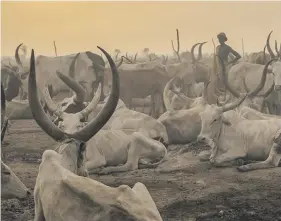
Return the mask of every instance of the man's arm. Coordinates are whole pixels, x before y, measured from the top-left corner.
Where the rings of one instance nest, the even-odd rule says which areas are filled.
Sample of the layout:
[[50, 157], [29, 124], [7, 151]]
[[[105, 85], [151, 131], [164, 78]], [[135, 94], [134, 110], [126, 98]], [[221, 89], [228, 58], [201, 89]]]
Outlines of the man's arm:
[[241, 55], [236, 51], [231, 48], [230, 49], [230, 53], [234, 55], [235, 57], [236, 58], [231, 61], [227, 63], [229, 64], [233, 64], [237, 62], [241, 57]]

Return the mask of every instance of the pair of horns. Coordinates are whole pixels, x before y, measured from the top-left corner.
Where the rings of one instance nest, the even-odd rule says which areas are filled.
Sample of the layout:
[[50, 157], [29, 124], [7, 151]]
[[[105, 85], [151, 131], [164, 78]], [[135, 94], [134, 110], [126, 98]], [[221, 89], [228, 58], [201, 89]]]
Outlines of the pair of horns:
[[[192, 60], [194, 63], [200, 61], [198, 60], [202, 59], [202, 46], [208, 42], [204, 42], [202, 43], [197, 43], [192, 46], [191, 50], [191, 54]], [[194, 53], [195, 48], [199, 45], [198, 56], [196, 59]]]
[[72, 138], [86, 142], [98, 132], [106, 123], [112, 115], [116, 107], [118, 102], [120, 89], [119, 80], [119, 76], [118, 71], [112, 59], [108, 53], [102, 48], [98, 47], [105, 55], [109, 62], [112, 72], [112, 89], [109, 98], [100, 113], [90, 122], [86, 126], [80, 130], [72, 134], [66, 133], [56, 126], [49, 118], [44, 111], [40, 103], [38, 93], [36, 80], [35, 59], [34, 50], [32, 50], [30, 62], [30, 72], [28, 82], [28, 91], [29, 95], [28, 98], [32, 113], [34, 118], [38, 124], [49, 136], [58, 141], [63, 140], [67, 138]]

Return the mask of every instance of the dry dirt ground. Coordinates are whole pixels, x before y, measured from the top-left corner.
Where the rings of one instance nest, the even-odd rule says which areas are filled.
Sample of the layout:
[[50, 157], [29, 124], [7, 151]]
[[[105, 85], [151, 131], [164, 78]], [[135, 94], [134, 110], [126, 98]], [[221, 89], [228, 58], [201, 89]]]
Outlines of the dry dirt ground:
[[[113, 186], [117, 186], [121, 184], [126, 184], [132, 187], [137, 181], [141, 181], [146, 185], [154, 200], [162, 216], [164, 221], [196, 221], [194, 220], [214, 221], [218, 220], [225, 221], [249, 221], [253, 220], [281, 221], [281, 168], [262, 170], [245, 173], [238, 173], [235, 168], [212, 168], [208, 162], [199, 162], [197, 158], [195, 148], [164, 163], [158, 169], [147, 169], [111, 175], [101, 176], [91, 176], [91, 177], [108, 185]], [[11, 126], [8, 133], [5, 138], [5, 142], [2, 148], [5, 156], [5, 161], [19, 177], [27, 187], [33, 190], [35, 183], [39, 165], [39, 160], [44, 150], [52, 148], [55, 142], [41, 131], [33, 120], [17, 120], [11, 122]], [[31, 196], [29, 200], [19, 201], [15, 199], [11, 200], [2, 200], [1, 205], [1, 221], [18, 221], [33, 220], [34, 214], [34, 206], [33, 199]]]

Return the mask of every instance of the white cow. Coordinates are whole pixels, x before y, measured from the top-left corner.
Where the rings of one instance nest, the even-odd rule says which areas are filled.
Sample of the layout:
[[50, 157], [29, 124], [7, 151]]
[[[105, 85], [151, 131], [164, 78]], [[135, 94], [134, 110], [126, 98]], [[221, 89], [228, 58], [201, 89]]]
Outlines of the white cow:
[[1, 160], [1, 198], [7, 199], [12, 198], [16, 198], [23, 199], [29, 196], [30, 195], [30, 191], [28, 189], [21, 181], [11, 169]]
[[89, 140], [87, 144], [86, 157], [86, 161], [85, 165], [89, 173], [93, 173], [106, 174], [113, 172], [122, 172], [131, 170], [135, 170], [139, 168], [146, 168], [155, 167], [162, 163], [165, 158], [167, 154], [166, 147], [160, 142], [149, 138], [138, 132], [133, 132], [130, 136], [121, 130], [101, 130], [94, 137]]
[[[235, 91], [240, 92], [245, 92], [243, 85], [244, 80], [250, 91], [253, 91], [258, 84], [259, 79], [260, 79], [264, 69], [264, 65], [248, 63], [249, 62], [241, 62], [231, 67], [228, 74], [228, 79], [232, 86]], [[275, 56], [270, 47], [269, 40], [270, 36], [272, 32], [268, 35], [267, 44], [267, 48], [272, 59], [275, 59], [271, 63], [269, 70], [268, 68], [268, 73], [264, 88], [260, 92], [259, 94], [265, 94], [269, 90], [272, 85], [274, 80], [275, 85], [272, 95], [274, 97], [273, 93], [277, 93], [280, 97], [281, 85], [281, 65], [280, 56]], [[270, 107], [271, 113], [275, 114], [279, 112], [279, 106], [274, 112], [273, 107]], [[268, 100], [272, 99], [269, 96]]]
[[201, 129], [201, 120], [199, 116], [199, 113], [204, 110], [207, 104], [207, 91], [208, 83], [205, 87], [202, 97], [196, 98], [196, 102], [194, 102], [194, 106], [192, 105], [190, 109], [174, 110], [167, 111], [158, 118], [158, 121], [162, 123], [166, 128], [168, 136], [169, 144], [185, 144], [196, 140], [199, 133]]
[[[201, 99], [198, 100], [197, 97], [201, 96], [204, 89], [204, 85], [205, 84], [201, 83], [198, 84], [194, 82], [190, 84], [186, 84], [186, 86], [190, 86], [192, 90], [187, 89], [190, 93], [191, 94], [196, 95], [195, 98], [187, 96], [181, 92], [180, 93], [180, 89], [176, 87], [173, 83], [176, 78], [177, 77], [174, 77], [167, 83], [164, 89], [163, 96], [164, 103], [166, 108], [166, 110], [175, 110], [188, 109], [192, 107], [192, 106], [196, 106], [196, 104], [199, 100], [199, 104]], [[172, 89], [172, 86], [174, 86], [174, 89]]]
[[[7, 199], [12, 198], [16, 198], [23, 199], [29, 196], [30, 192], [27, 188], [20, 180], [16, 175], [1, 159], [1, 198]], [[7, 127], [9, 121], [5, 121], [1, 127], [1, 142], [3, 141]], [[1, 157], [2, 159], [2, 154]]]
[[[117, 107], [107, 124], [110, 130], [102, 130], [99, 132], [87, 142], [86, 161], [86, 168], [92, 173], [100, 172], [100, 174], [104, 174], [112, 172], [118, 172], [138, 169], [138, 163], [139, 161], [147, 167], [156, 166], [161, 163], [166, 155], [166, 147], [156, 139], [161, 139], [167, 142], [167, 135], [165, 127], [155, 119], [147, 115], [127, 109], [123, 102], [119, 100]], [[83, 110], [79, 112], [67, 113], [60, 107], [53, 102], [46, 87], [44, 91], [45, 100], [50, 112], [57, 116], [58, 127], [68, 134], [75, 133], [81, 126], [87, 124], [84, 122], [80, 122], [85, 119], [94, 109], [98, 114], [104, 105], [100, 105], [100, 110], [95, 110], [101, 95], [101, 88], [100, 85], [91, 103]], [[158, 158], [163, 159], [157, 163]], [[115, 167], [121, 164], [125, 164], [123, 166]], [[94, 117], [90, 117], [89, 119], [94, 119]], [[134, 130], [140, 132], [133, 132]], [[154, 138], [154, 140], [149, 138]]]
[[[76, 81], [82, 84], [87, 93], [87, 99], [89, 99], [93, 90], [93, 85], [98, 82], [101, 82], [102, 86], [102, 99], [104, 98], [103, 91], [103, 71], [98, 67], [103, 66], [103, 68], [105, 64], [101, 56], [88, 51], [75, 54], [54, 57], [39, 55], [36, 59], [36, 66], [38, 78], [38, 88], [43, 89], [47, 85], [52, 85], [52, 95], [55, 95], [63, 91], [69, 91], [69, 88], [63, 83], [59, 79], [56, 73], [58, 71], [68, 76], [69, 65], [70, 66], [74, 58], [76, 59], [76, 63], [73, 67], [75, 74], [72, 72], [73, 76], [69, 76], [76, 79]], [[16, 54], [16, 59], [18, 67], [22, 71], [26, 69], [23, 65], [18, 55], [18, 50], [22, 43], [17, 47]], [[27, 92], [27, 77], [21, 80], [22, 84], [22, 88]]]
[[236, 101], [221, 107], [214, 105], [207, 106], [200, 114], [202, 122], [202, 128], [198, 140], [199, 142], [203, 142], [211, 147], [210, 162], [216, 166], [225, 166], [232, 165], [237, 160], [244, 159], [249, 160], [260, 161], [262, 162], [251, 163], [237, 167], [239, 171], [246, 171], [276, 167], [279, 165], [281, 158], [281, 146], [278, 146], [274, 141], [279, 134], [277, 130], [281, 130], [281, 119], [249, 120], [242, 117], [237, 113], [233, 109], [240, 105], [247, 96], [244, 96]]
[[[268, 75], [268, 68], [273, 61], [274, 60], [270, 60], [263, 68], [262, 73], [260, 80], [261, 81], [256, 83], [258, 84], [250, 91], [245, 81], [245, 79], [242, 80], [243, 82], [244, 89], [247, 91], [248, 95], [246, 99], [244, 100], [243, 104], [238, 107], [248, 106], [256, 109], [261, 111], [264, 107], [265, 99], [270, 95], [273, 90], [275, 85], [273, 80], [271, 87], [268, 90], [263, 93], [265, 94], [260, 94], [260, 93], [263, 89], [266, 84]], [[237, 91], [232, 85], [233, 84], [229, 83], [227, 75], [225, 71], [225, 67], [224, 63], [221, 58], [219, 58], [220, 60], [222, 76], [223, 76], [223, 81], [225, 85], [225, 86], [231, 94], [232, 96], [233, 94], [232, 98], [238, 98], [241, 96], [241, 92]], [[229, 98], [230, 102], [231, 100], [231, 96]]]
[[[146, 114], [132, 110], [128, 109], [124, 103], [120, 98], [116, 108], [112, 116], [102, 129], [107, 130], [122, 130], [128, 134], [130, 134], [133, 132], [139, 132], [149, 138], [162, 140], [163, 143], [168, 144], [168, 139], [167, 132], [165, 127], [162, 123], [150, 116]], [[98, 104], [96, 109], [91, 112], [88, 119], [91, 119], [97, 115], [97, 114], [102, 108], [105, 104]], [[108, 99], [106, 97], [105, 101]]]
[[[110, 219], [110, 212], [114, 209], [121, 211], [128, 217], [132, 217], [138, 220], [153, 221], [163, 221], [149, 193], [143, 184], [137, 183], [133, 189], [125, 185], [115, 188], [109, 187], [101, 183], [83, 176], [88, 175], [84, 165], [84, 158], [87, 141], [99, 131], [111, 116], [117, 104], [119, 95], [119, 79], [117, 69], [112, 59], [104, 50], [100, 48], [108, 59], [112, 69], [113, 81], [112, 90], [109, 98], [105, 106], [95, 119], [81, 129], [81, 124], [76, 124], [79, 128], [71, 128], [75, 133], [68, 133], [55, 126], [46, 115], [42, 107], [39, 102], [36, 83], [34, 53], [32, 49], [29, 83], [29, 99], [33, 114], [36, 121], [45, 132], [54, 139], [59, 141], [57, 152], [52, 150], [46, 150], [43, 154], [38, 174], [34, 191], [35, 211], [35, 221], [43, 220], [47, 221], [58, 220], [56, 221], [73, 220], [106, 220]], [[83, 114], [79, 113], [77, 117], [71, 118], [80, 121]]]

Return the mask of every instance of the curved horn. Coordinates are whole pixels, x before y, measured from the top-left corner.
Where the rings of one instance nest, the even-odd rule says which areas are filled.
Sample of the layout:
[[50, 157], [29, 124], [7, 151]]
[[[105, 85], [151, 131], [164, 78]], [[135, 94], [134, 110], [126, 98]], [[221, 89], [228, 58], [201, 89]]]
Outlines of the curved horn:
[[63, 113], [58, 107], [58, 105], [54, 103], [50, 95], [50, 94], [49, 90], [47, 86], [45, 86], [43, 90], [43, 97], [45, 101], [47, 107], [50, 113], [56, 115], [58, 117], [62, 117], [62, 113]]
[[275, 84], [274, 80], [271, 86], [262, 96], [266, 98], [267, 97], [271, 94], [274, 89]]
[[241, 97], [240, 96], [240, 92], [239, 94], [235, 89], [231, 87], [228, 81], [228, 78], [225, 71], [225, 65], [221, 57], [217, 55], [216, 55], [219, 59], [222, 71], [222, 73], [223, 81], [226, 87], [232, 95], [233, 95], [237, 98]]
[[99, 47], [98, 47], [104, 54], [109, 62], [112, 72], [112, 87], [111, 92], [106, 104], [98, 115], [82, 129], [72, 135], [86, 142], [87, 141], [97, 133], [106, 123], [112, 115], [113, 114], [118, 103], [120, 90], [119, 75], [117, 68], [114, 62], [108, 53], [103, 49]]
[[19, 54], [19, 49], [23, 44], [22, 42], [21, 44], [17, 46], [15, 53], [15, 58], [16, 62], [19, 67], [23, 68], [23, 65], [20, 59]]
[[278, 51], [278, 44], [276, 40], [275, 41], [275, 50], [278, 56], [281, 57], [281, 42], [280, 44], [280, 48]]
[[206, 101], [207, 104], [208, 102], [207, 103], [208, 100], [208, 95], [207, 97], [208, 93], [208, 87], [211, 81], [209, 81], [205, 86], [202, 94], [202, 98]]
[[197, 61], [194, 54], [194, 50], [196, 46], [200, 44], [201, 43], [197, 43], [193, 45], [191, 49], [191, 54], [192, 62], [196, 63], [195, 62]]
[[265, 44], [263, 51], [263, 64], [267, 63], [266, 62], [266, 46]]
[[189, 97], [180, 92], [175, 90], [170, 90], [177, 95], [178, 95], [178, 97], [184, 101], [189, 102], [187, 103], [193, 102], [196, 100], [194, 99]]
[[271, 57], [272, 60], [273, 58], [274, 60], [275, 56], [271, 48], [270, 43], [270, 38], [273, 31], [271, 31], [268, 36], [267, 39], [266, 43], [267, 49]]
[[32, 49], [30, 61], [30, 72], [28, 82], [28, 95], [29, 103], [31, 110], [33, 116], [38, 125], [50, 136], [54, 139], [58, 141], [65, 138], [65, 133], [55, 125], [52, 122], [49, 118], [45, 113], [40, 103], [37, 90], [36, 79], [35, 61], [34, 50]]
[[175, 77], [171, 78], [166, 85], [163, 92], [163, 101], [167, 111], [173, 111], [172, 105], [171, 104], [169, 100], [168, 93], [171, 88], [172, 84], [177, 77], [176, 75]]
[[277, 40], [275, 40], [275, 50], [278, 55], [279, 55], [278, 46]]
[[246, 93], [245, 95], [235, 101], [231, 103], [225, 104], [225, 105], [221, 107], [223, 113], [224, 112], [225, 112], [233, 109], [237, 107], [246, 99], [247, 95]]
[[56, 71], [57, 76], [68, 86], [75, 92], [75, 95], [74, 100], [76, 103], [80, 103], [84, 102], [86, 94], [86, 92], [84, 88], [78, 82], [72, 78], [66, 75], [65, 75], [58, 71]]
[[69, 75], [71, 78], [75, 78], [75, 64], [77, 59], [80, 54], [81, 53], [77, 53], [73, 59], [70, 66], [69, 71]]
[[198, 62], [201, 58], [202, 60], [202, 46], [208, 42], [202, 42], [204, 43], [200, 43], [199, 47], [199, 51], [197, 60]]
[[[6, 99], [4, 89], [3, 83], [1, 81], [1, 124], [3, 124], [5, 116], [6, 106]], [[2, 137], [2, 134], [1, 135]]]
[[[273, 59], [269, 61], [265, 66], [263, 70], [262, 76], [259, 84], [253, 91], [250, 92], [246, 91], [250, 94], [248, 94], [249, 97], [253, 97], [257, 95], [263, 88], [265, 84], [267, 75], [267, 71], [268, 67], [272, 62], [277, 60], [278, 59]], [[246, 86], [246, 82], [242, 82], [244, 83], [244, 86]], [[246, 87], [245, 88], [246, 90]]]
[[94, 97], [93, 97], [92, 101], [88, 104], [88, 106], [83, 109], [83, 110], [78, 113], [80, 115], [80, 119], [86, 118], [96, 107], [97, 106], [101, 96], [101, 83], [99, 83], [99, 85]]

